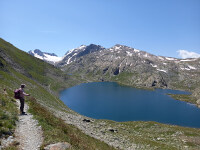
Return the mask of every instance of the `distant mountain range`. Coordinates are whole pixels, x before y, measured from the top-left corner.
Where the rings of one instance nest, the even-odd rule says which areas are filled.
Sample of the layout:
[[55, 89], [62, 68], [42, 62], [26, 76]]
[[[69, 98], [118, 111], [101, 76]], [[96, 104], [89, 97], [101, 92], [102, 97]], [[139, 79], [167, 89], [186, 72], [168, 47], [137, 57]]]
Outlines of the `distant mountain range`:
[[[170, 57], [156, 56], [147, 52], [126, 46], [118, 44], [112, 47], [107, 49], [99, 45], [91, 44], [87, 46], [83, 45], [77, 48], [71, 50], [66, 53], [64, 57], [58, 58], [55, 54], [43, 53], [39, 50], [31, 51], [35, 54], [34, 56], [49, 62], [60, 68], [64, 71], [69, 74], [75, 74], [88, 79], [98, 81], [115, 81], [119, 83], [136, 87], [145, 87], [149, 88], [153, 87], [160, 88], [174, 88], [178, 89], [191, 90], [196, 88], [200, 83], [200, 58], [183, 59], [179, 59]], [[56, 60], [48, 58], [57, 58]]]
[[43, 52], [38, 49], [36, 49], [32, 51], [27, 52], [29, 53], [29, 54], [35, 57], [45, 61], [51, 64], [55, 64], [53, 65], [57, 64], [55, 63], [62, 60], [62, 57], [58, 57], [57, 55], [53, 53], [49, 53]]
[[62, 57], [58, 57], [56, 54], [52, 53], [42, 52], [41, 50], [37, 49], [27, 52], [31, 55], [47, 62], [51, 64], [53, 64], [57, 66], [63, 66], [67, 65], [71, 63], [80, 57], [100, 50], [102, 50], [106, 49], [98, 45], [90, 44], [89, 46], [83, 45], [80, 46], [80, 47], [73, 49], [69, 51]]
[[[108, 51], [112, 52], [114, 51], [118, 53], [118, 55], [125, 50], [127, 54], [127, 56], [133, 56], [136, 54], [140, 57], [147, 58], [153, 56], [155, 59], [156, 57], [161, 60], [166, 60], [174, 61], [172, 60], [189, 61], [197, 60], [195, 59], [192, 58], [188, 59], [179, 59], [170, 57], [156, 56], [146, 52], [133, 48], [128, 47], [123, 45], [116, 44], [116, 45], [112, 47], [107, 49], [99, 45], [91, 44], [87, 46], [85, 45], [81, 45], [80, 47], [70, 50], [62, 57], [58, 57], [55, 53], [51, 53], [43, 52], [40, 50], [39, 49], [31, 50], [28, 53], [33, 56], [52, 64], [56, 65], [57, 66], [65, 66], [75, 61], [79, 58], [85, 55], [96, 52], [104, 51]], [[184, 68], [187, 70], [193, 68]], [[183, 70], [185, 69], [183, 68], [182, 68]], [[119, 51], [120, 50], [122, 51]]]

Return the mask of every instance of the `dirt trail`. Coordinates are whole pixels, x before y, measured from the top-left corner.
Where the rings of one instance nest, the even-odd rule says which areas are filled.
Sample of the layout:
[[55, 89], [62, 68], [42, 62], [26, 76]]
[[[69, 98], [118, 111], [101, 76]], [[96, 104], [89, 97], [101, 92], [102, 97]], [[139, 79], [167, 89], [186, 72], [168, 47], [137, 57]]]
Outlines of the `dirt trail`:
[[[28, 115], [20, 115], [19, 118], [19, 122], [17, 124], [16, 133], [15, 131], [16, 137], [16, 141], [18, 141], [20, 143], [19, 148], [21, 150], [39, 150], [41, 145], [43, 141], [42, 130], [40, 126], [38, 126], [38, 124], [37, 120], [33, 119], [33, 115], [29, 113], [26, 114]], [[25, 112], [27, 112], [29, 107], [27, 106], [29, 105], [25, 104]], [[17, 101], [18, 106], [20, 105], [19, 101]]]

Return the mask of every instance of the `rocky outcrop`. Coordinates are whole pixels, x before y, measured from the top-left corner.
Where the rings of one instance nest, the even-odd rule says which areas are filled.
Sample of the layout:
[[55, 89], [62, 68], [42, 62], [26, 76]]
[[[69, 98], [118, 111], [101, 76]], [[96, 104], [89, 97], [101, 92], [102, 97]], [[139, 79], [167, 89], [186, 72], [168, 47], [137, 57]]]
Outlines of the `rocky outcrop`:
[[147, 87], [156, 87], [167, 88], [167, 84], [165, 80], [162, 76], [153, 75], [149, 77], [146, 82], [147, 82]]
[[192, 95], [194, 97], [197, 99], [196, 104], [200, 109], [200, 87], [199, 87], [195, 89]]

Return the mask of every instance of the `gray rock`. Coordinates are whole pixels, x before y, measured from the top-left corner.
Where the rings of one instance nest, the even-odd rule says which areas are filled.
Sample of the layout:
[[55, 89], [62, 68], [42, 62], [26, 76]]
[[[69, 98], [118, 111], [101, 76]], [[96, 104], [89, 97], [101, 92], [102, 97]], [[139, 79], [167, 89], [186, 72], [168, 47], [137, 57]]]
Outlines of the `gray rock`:
[[47, 150], [65, 150], [70, 148], [71, 146], [69, 143], [65, 142], [61, 143], [60, 141], [59, 143], [51, 144], [45, 147], [44, 149]]
[[108, 127], [108, 131], [115, 133], [119, 132], [118, 131], [117, 129], [109, 128]]
[[88, 119], [83, 119], [83, 122], [92, 122]]
[[200, 99], [199, 99], [196, 101], [199, 106], [200, 104]]

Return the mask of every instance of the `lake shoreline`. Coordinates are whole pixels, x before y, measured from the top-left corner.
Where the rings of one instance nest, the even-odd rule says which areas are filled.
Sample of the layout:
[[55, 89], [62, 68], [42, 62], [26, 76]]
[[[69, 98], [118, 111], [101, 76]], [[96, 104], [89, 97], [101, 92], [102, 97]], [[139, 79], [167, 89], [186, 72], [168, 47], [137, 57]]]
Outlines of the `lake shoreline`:
[[[143, 122], [141, 121], [118, 122], [107, 120], [93, 119], [82, 115], [72, 110], [67, 106], [65, 104], [65, 110], [59, 111], [53, 109], [49, 110], [56, 113], [53, 113], [58, 117], [64, 120], [67, 124], [71, 124], [79, 128], [83, 132], [88, 135], [100, 140], [116, 148], [125, 149], [133, 148], [136, 149], [149, 149], [164, 148], [168, 149], [175, 148], [183, 149], [188, 148], [192, 148], [196, 147], [197, 149], [200, 148], [199, 144], [191, 140], [196, 137], [196, 140], [200, 140], [200, 129], [198, 128], [185, 127], [174, 125], [164, 124], [156, 122], [148, 121]], [[83, 83], [91, 83], [89, 82], [81, 82], [72, 86], [79, 85]], [[191, 147], [190, 142], [194, 145]], [[90, 82], [95, 82], [94, 80]], [[68, 87], [69, 88], [73, 86]]]
[[[178, 113], [176, 109], [176, 105], [180, 105], [181, 107], [188, 104], [184, 103], [178, 103], [174, 102], [175, 99], [173, 98], [173, 102], [167, 102], [169, 98], [163, 95], [168, 95], [168, 93], [172, 93], [174, 95], [186, 94], [186, 96], [189, 94], [184, 91], [164, 89], [145, 90], [131, 87], [129, 86], [122, 86], [115, 82], [92, 82], [80, 84], [71, 88], [66, 90], [69, 96], [70, 92], [68, 91], [73, 91], [73, 89], [82, 88], [78, 91], [74, 91], [74, 92], [70, 97], [62, 98], [63, 95], [60, 97], [67, 106], [72, 109], [76, 112], [80, 113], [85, 116], [92, 118], [99, 119], [101, 118], [120, 122], [129, 121], [135, 121], [139, 120], [154, 121], [162, 123], [166, 122], [171, 124], [183, 126], [197, 127], [197, 121], [189, 121], [189, 122], [193, 122], [191, 126], [188, 124], [188, 120], [190, 117], [184, 115], [184, 112], [190, 113], [196, 108], [192, 108], [192, 110], [188, 107], [186, 112], [185, 108]], [[119, 92], [128, 89], [129, 93], [124, 94], [120, 92], [118, 97], [114, 96], [108, 96], [115, 101], [108, 101], [104, 95], [108, 95], [108, 93], [114, 93], [108, 90], [113, 89], [113, 88]], [[89, 97], [87, 97], [86, 104], [83, 98], [87, 95], [87, 91], [90, 86], [90, 91], [88, 96], [92, 93], [92, 99], [97, 96], [93, 104], [87, 103], [87, 101], [90, 102]], [[165, 113], [167, 108], [166, 105], [171, 108], [175, 108], [175, 112], [167, 114]], [[167, 116], [175, 116], [180, 119], [173, 120], [173, 117], [168, 120], [163, 120], [163, 118], [169, 118]], [[142, 100], [145, 95], [149, 99], [152, 101], [147, 100], [137, 101], [138, 95]], [[137, 117], [133, 114], [139, 114], [134, 111], [139, 111], [143, 117], [141, 119], [139, 116]], [[160, 122], [157, 114], [163, 114], [164, 112], [166, 116], [162, 116]], [[130, 97], [125, 96], [130, 94], [135, 97], [130, 101]], [[111, 109], [110, 111], [110, 107], [103, 107], [106, 103], [106, 105], [112, 105]], [[149, 111], [147, 117], [143, 112], [147, 110]], [[114, 118], [110, 116], [111, 114], [119, 114]], [[108, 84], [108, 89], [103, 92], [102, 89], [106, 88]], [[186, 123], [182, 125], [178, 123], [182, 121]], [[94, 89], [97, 89], [98, 93], [96, 95]], [[65, 103], [64, 99], [68, 99], [68, 103]], [[164, 101], [159, 100], [160, 95]], [[142, 104], [146, 103], [144, 108], [139, 108], [145, 104]], [[137, 93], [132, 93], [132, 88]], [[126, 108], [125, 113], [122, 109]], [[119, 104], [122, 102], [121, 99], [123, 100], [123, 104]], [[83, 97], [80, 93], [84, 93]], [[151, 113], [150, 109], [154, 109], [151, 111], [154, 113]], [[197, 108], [197, 113], [200, 110]], [[105, 94], [102, 95], [100, 91]], [[120, 114], [117, 112], [120, 110]], [[114, 86], [112, 89], [112, 84]], [[74, 93], [79, 93], [78, 95]], [[140, 107], [138, 107], [138, 102]], [[130, 113], [129, 106], [131, 110]], [[92, 111], [89, 109], [92, 108]], [[123, 97], [119, 97], [121, 95]], [[126, 101], [128, 102], [126, 105]], [[129, 112], [127, 115], [127, 111]], [[120, 119], [120, 115], [122, 119]], [[114, 112], [111, 111], [114, 110]], [[117, 117], [118, 119], [115, 119]], [[74, 99], [72, 100], [69, 99]], [[127, 104], [130, 103], [132, 104]]]

